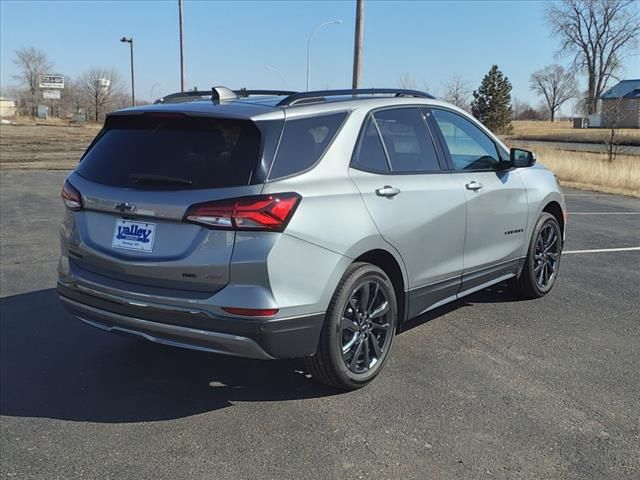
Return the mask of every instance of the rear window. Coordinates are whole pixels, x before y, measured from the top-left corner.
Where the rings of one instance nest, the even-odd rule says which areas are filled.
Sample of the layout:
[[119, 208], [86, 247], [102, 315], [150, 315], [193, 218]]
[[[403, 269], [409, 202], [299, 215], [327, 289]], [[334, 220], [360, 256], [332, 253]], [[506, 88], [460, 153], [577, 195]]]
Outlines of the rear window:
[[279, 178], [302, 172], [312, 167], [317, 162], [333, 139], [347, 116], [347, 112], [330, 114], [291, 120], [286, 121], [278, 150], [269, 177], [271, 179]]
[[253, 122], [227, 119], [200, 118], [169, 114], [134, 116], [114, 116], [107, 119], [105, 127], [81, 161], [76, 170], [78, 174], [92, 181], [113, 186], [146, 189], [202, 189], [240, 186], [249, 184], [260, 157], [260, 132]]

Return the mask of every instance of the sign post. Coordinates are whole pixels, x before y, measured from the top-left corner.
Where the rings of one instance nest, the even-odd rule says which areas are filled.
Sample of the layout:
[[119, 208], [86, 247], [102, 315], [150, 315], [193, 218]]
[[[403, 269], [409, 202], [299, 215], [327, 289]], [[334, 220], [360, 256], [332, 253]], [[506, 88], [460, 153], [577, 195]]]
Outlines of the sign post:
[[[42, 91], [42, 100], [59, 100], [61, 97], [61, 90], [64, 89], [64, 76], [55, 74], [44, 74], [39, 76], [39, 87]], [[55, 113], [54, 108], [54, 102], [49, 102], [51, 107], [51, 114], [53, 117]]]

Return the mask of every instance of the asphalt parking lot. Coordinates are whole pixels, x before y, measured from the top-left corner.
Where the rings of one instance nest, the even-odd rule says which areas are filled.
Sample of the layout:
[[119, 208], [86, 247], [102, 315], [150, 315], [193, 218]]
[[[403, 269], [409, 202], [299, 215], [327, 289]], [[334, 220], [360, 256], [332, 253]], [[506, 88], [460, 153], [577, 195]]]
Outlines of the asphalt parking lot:
[[[290, 479], [304, 478], [633, 479], [640, 478], [640, 251], [564, 254], [559, 281], [549, 296], [537, 301], [519, 301], [498, 286], [416, 320], [397, 337], [389, 363], [374, 384], [359, 391], [340, 394], [314, 384], [302, 373], [300, 361], [257, 362], [158, 346], [104, 333], [74, 320], [61, 309], [54, 290], [58, 248], [57, 227], [63, 208], [58, 196], [65, 172], [3, 171], [1, 178], [0, 362], [1, 472], [4, 478], [54, 479], [91, 478]], [[577, 190], [566, 190], [570, 213], [566, 252], [640, 246], [640, 200]]]

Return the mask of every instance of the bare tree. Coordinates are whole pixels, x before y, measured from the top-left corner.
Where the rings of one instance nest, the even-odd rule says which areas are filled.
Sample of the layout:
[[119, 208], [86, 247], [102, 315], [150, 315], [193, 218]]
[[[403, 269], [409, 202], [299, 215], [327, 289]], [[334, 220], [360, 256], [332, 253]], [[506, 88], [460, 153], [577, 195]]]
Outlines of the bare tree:
[[115, 106], [116, 101], [120, 102], [123, 96], [122, 84], [120, 74], [114, 69], [109, 69], [93, 67], [82, 75], [78, 81], [79, 87], [82, 91], [86, 103], [90, 105], [95, 121], [98, 121], [101, 115]]
[[429, 82], [425, 81], [423, 81], [423, 91], [435, 97], [439, 97], [439, 94], [437, 89], [432, 87]]
[[637, 46], [640, 33], [640, 11], [637, 7], [635, 0], [564, 0], [560, 3], [550, 3], [546, 11], [547, 20], [554, 32], [561, 40], [560, 54], [574, 54], [573, 64], [575, 68], [586, 73], [588, 86], [587, 104], [588, 114], [596, 113], [598, 99], [605, 89], [608, 81], [620, 67], [622, 59]]
[[624, 108], [624, 98], [620, 97], [613, 100], [608, 101], [606, 106], [602, 112], [602, 120], [604, 125], [608, 127], [604, 142], [606, 146], [607, 160], [612, 163], [617, 157], [619, 148], [619, 130], [620, 124], [625, 115]]
[[33, 47], [25, 47], [15, 51], [13, 62], [16, 66], [19, 73], [13, 76], [14, 79], [20, 81], [23, 86], [26, 87], [31, 97], [29, 106], [34, 116], [36, 112], [36, 96], [39, 86], [39, 76], [43, 74], [50, 73], [53, 66], [45, 53]]
[[70, 76], [65, 76], [65, 87], [61, 92], [61, 96], [60, 100], [56, 100], [58, 110], [61, 115], [70, 117], [74, 114], [79, 112], [82, 108], [86, 108], [87, 100], [87, 96], [79, 81], [74, 81]]
[[550, 121], [551, 117], [551, 113], [547, 103], [545, 102], [547, 101], [540, 101], [534, 108], [537, 114], [538, 118], [538, 120]]
[[405, 73], [399, 76], [399, 84], [400, 88], [407, 89], [415, 89], [417, 85], [417, 84], [414, 78], [409, 73]]
[[461, 77], [454, 75], [443, 85], [443, 97], [445, 101], [465, 110], [470, 110], [471, 94], [472, 90], [466, 82]]
[[543, 69], [532, 73], [530, 79], [530, 89], [538, 94], [543, 96], [549, 109], [551, 122], [553, 122], [556, 113], [562, 105], [570, 99], [575, 97], [577, 93], [577, 88], [574, 76], [571, 72], [567, 71], [560, 65], [555, 64], [547, 66]]
[[524, 110], [528, 107], [531, 108], [527, 103], [514, 96], [512, 99], [512, 116], [513, 120], [519, 120]]

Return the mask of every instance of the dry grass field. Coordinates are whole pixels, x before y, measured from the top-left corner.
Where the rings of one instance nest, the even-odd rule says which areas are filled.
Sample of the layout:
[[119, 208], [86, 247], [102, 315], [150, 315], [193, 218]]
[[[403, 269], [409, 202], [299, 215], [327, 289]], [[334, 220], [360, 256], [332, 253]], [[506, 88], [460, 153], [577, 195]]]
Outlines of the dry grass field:
[[84, 151], [99, 131], [100, 126], [67, 126], [63, 124], [52, 123], [47, 125], [26, 124], [22, 125], [0, 125], [0, 169], [73, 169]]
[[601, 154], [582, 152], [574, 152], [543, 148], [537, 148], [536, 153], [539, 161], [557, 175], [561, 183], [566, 186], [629, 196], [640, 197], [640, 157], [632, 155], [620, 155], [612, 162], [608, 162], [606, 154]]
[[[607, 129], [573, 129], [571, 121], [557, 121], [553, 122], [543, 121], [512, 121], [513, 130], [512, 133], [504, 138], [510, 140], [548, 141], [563, 142], [596, 143], [603, 144], [611, 131]], [[640, 146], [640, 129], [618, 129], [617, 134], [618, 142], [623, 145]]]

